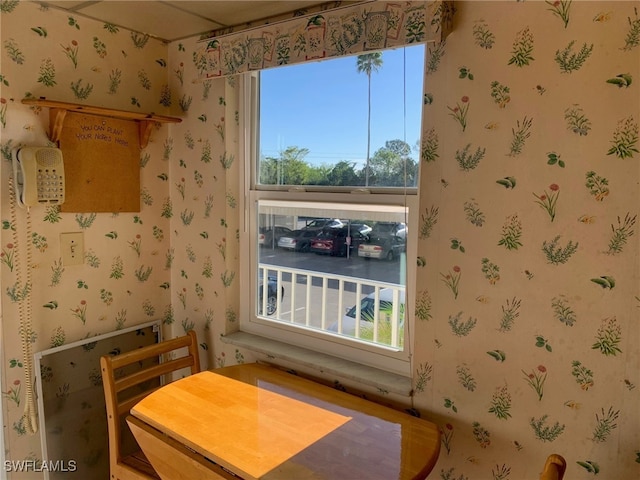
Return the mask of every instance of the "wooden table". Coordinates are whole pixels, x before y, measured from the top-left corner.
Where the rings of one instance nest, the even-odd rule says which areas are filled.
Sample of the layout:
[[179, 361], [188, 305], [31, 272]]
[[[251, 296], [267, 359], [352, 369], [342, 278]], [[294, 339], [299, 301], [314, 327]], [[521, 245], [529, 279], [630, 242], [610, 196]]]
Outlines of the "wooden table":
[[375, 479], [386, 480], [425, 479], [434, 466], [440, 452], [440, 434], [436, 425], [422, 419], [262, 364], [244, 364], [199, 373], [168, 384], [151, 394], [134, 406], [131, 415], [246, 480], [287, 480], [291, 479], [338, 480]]

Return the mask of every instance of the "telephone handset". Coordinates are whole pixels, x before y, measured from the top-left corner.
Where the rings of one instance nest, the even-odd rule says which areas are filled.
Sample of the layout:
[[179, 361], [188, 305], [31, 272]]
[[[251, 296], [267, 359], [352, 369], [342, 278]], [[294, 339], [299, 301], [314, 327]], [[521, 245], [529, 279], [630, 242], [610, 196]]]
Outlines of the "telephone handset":
[[62, 153], [59, 149], [51, 147], [24, 147], [13, 150], [13, 170], [16, 189], [16, 198], [19, 206], [24, 207], [42, 205], [59, 205], [65, 202], [65, 186], [64, 165]]

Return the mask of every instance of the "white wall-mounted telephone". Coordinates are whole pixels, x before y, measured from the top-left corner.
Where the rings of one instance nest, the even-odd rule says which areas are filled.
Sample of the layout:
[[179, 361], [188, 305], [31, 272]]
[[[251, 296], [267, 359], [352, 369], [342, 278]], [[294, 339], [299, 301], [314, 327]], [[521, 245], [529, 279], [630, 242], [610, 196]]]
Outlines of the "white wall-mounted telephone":
[[24, 207], [42, 205], [59, 205], [65, 202], [65, 182], [63, 157], [60, 149], [52, 147], [22, 147], [13, 150], [13, 170], [16, 189], [16, 199], [19, 206]]

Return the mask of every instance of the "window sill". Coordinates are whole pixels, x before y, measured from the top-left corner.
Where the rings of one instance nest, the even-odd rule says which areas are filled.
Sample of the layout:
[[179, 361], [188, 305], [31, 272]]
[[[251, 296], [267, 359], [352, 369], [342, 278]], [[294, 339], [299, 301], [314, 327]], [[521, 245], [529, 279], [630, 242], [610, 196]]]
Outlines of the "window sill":
[[411, 397], [412, 387], [412, 382], [411, 378], [388, 372], [375, 368], [296, 346], [286, 344], [282, 342], [264, 337], [244, 332], [237, 332], [221, 337], [221, 342], [245, 348], [259, 354], [267, 355], [269, 362], [275, 363], [279, 360], [293, 363], [312, 370], [318, 371], [323, 374], [334, 375], [365, 385], [373, 387], [379, 390], [407, 397]]

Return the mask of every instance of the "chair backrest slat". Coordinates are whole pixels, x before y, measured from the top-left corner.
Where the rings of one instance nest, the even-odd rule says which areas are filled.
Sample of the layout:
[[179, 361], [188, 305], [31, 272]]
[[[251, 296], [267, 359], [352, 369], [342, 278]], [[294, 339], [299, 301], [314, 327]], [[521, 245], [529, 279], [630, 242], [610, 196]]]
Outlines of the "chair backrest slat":
[[162, 377], [168, 374], [194, 365], [194, 359], [190, 355], [176, 359], [166, 361], [151, 367], [146, 368], [116, 380], [114, 384], [115, 390], [117, 392], [121, 392], [127, 389], [140, 384], [154, 378]]
[[152, 345], [127, 352], [111, 357], [113, 368], [116, 369], [148, 359], [155, 356], [159, 356], [184, 347], [191, 347], [192, 343], [197, 343], [196, 339], [191, 337], [191, 331], [185, 336], [163, 341]]

